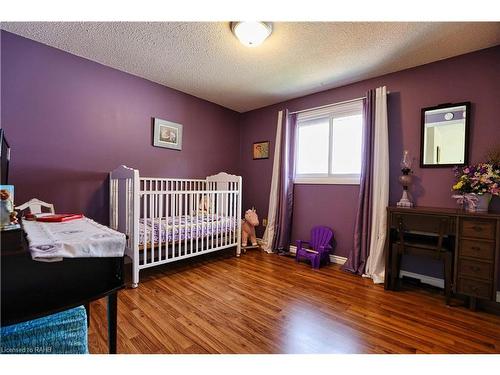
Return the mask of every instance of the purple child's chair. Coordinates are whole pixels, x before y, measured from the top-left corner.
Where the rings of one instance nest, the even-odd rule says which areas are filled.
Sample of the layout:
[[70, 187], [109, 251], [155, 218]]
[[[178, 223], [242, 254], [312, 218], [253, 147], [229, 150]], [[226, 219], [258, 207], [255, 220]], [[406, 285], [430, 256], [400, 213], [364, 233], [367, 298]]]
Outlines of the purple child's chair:
[[[296, 241], [297, 250], [296, 255], [296, 260], [298, 263], [300, 259], [306, 259], [311, 262], [312, 268], [319, 269], [321, 263], [326, 263], [327, 265], [330, 261], [329, 255], [332, 248], [330, 244], [333, 237], [333, 232], [330, 228], [323, 226], [316, 226], [311, 229], [310, 242], [299, 240]], [[309, 244], [312, 249], [308, 249], [307, 247], [303, 247], [304, 244]]]

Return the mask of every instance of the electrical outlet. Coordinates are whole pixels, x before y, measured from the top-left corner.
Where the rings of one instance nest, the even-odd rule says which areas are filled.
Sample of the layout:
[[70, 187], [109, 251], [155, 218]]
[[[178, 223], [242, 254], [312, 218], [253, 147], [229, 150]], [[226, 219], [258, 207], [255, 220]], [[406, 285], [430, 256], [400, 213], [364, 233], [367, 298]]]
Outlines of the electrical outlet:
[[262, 219], [262, 226], [266, 227], [267, 225], [267, 221], [268, 223], [267, 218], [263, 218], [265, 219]]

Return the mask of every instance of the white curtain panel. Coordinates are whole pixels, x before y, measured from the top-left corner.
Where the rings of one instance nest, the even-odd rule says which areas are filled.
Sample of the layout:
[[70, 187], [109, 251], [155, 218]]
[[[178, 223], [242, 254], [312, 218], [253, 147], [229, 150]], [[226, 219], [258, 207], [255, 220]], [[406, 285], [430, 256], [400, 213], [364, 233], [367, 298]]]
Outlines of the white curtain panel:
[[273, 251], [272, 247], [274, 236], [275, 238], [276, 217], [279, 194], [278, 188], [279, 182], [281, 146], [282, 121], [283, 111], [279, 111], [278, 114], [277, 128], [274, 153], [273, 170], [269, 200], [268, 221], [263, 237], [262, 249], [268, 253], [272, 253]]
[[374, 156], [373, 163], [375, 169], [373, 177], [371, 229], [370, 252], [367, 260], [366, 271], [366, 276], [371, 277], [374, 283], [383, 283], [385, 271], [384, 249], [386, 236], [386, 209], [389, 199], [389, 152], [388, 129], [387, 104], [387, 96], [386, 87], [384, 86], [376, 89], [375, 108]]

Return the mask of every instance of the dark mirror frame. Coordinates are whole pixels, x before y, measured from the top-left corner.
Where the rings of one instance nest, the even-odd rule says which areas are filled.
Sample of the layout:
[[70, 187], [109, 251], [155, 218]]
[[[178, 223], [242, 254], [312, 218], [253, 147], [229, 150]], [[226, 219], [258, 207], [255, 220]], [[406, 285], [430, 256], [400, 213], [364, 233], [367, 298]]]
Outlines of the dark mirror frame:
[[[441, 104], [433, 107], [421, 108], [421, 131], [420, 154], [420, 168], [451, 168], [455, 166], [464, 166], [468, 164], [469, 160], [470, 125], [471, 107], [471, 102], [462, 102], [458, 103], [447, 103]], [[424, 164], [424, 144], [425, 122], [425, 112], [431, 110], [441, 109], [451, 107], [456, 107], [459, 106], [466, 106], [465, 127], [465, 132], [464, 163], [458, 164]]]

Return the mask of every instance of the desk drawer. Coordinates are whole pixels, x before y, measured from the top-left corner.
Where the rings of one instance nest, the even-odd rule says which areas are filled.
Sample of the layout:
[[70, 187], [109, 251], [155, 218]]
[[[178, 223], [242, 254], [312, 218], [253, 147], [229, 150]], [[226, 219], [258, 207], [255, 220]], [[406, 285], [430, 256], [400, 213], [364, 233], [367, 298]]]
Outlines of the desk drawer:
[[491, 297], [491, 284], [486, 282], [463, 278], [459, 278], [457, 292], [463, 294], [470, 296], [488, 299], [492, 298]]
[[461, 239], [459, 245], [460, 249], [459, 252], [460, 256], [471, 257], [486, 260], [493, 260], [494, 254], [495, 244], [489, 242]]
[[407, 213], [396, 212], [391, 214], [390, 219], [390, 226], [396, 230], [399, 226], [400, 221], [402, 221], [406, 230], [416, 232], [428, 233], [437, 235], [443, 222], [447, 224], [444, 228], [445, 234], [454, 234], [456, 231], [456, 223], [455, 218], [451, 216], [433, 215], [429, 215], [409, 212]]
[[492, 221], [472, 219], [462, 219], [460, 229], [461, 236], [475, 238], [492, 240], [496, 239], [495, 238], [496, 221]]
[[458, 266], [458, 273], [459, 277], [472, 277], [488, 281], [492, 281], [493, 275], [493, 264], [489, 263], [481, 262], [465, 259], [459, 259]]

